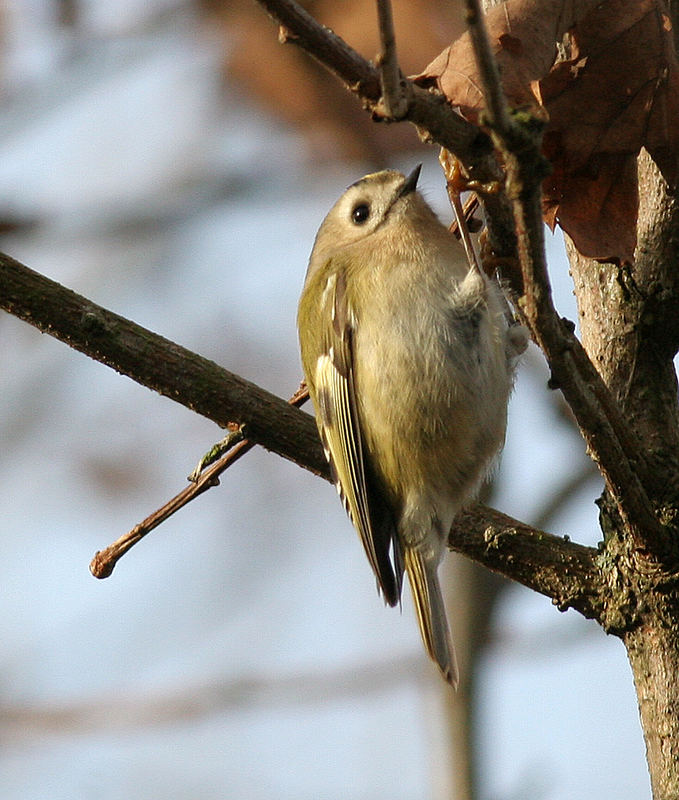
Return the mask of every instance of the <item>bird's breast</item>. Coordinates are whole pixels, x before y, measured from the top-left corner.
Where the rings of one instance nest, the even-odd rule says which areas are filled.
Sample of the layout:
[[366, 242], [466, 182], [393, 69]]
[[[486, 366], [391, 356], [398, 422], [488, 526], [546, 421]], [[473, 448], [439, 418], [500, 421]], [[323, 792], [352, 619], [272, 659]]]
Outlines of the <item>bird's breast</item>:
[[424, 277], [424, 285], [409, 282], [408, 292], [389, 292], [386, 298], [376, 292], [372, 302], [362, 304], [362, 319], [358, 321], [354, 345], [355, 376], [361, 426], [371, 460], [394, 496], [411, 493], [414, 484], [436, 488], [439, 492], [462, 495], [471, 489], [503, 443], [509, 385], [501, 337], [495, 329], [498, 324], [482, 297], [478, 303], [454, 304], [455, 285], [449, 276], [432, 287], [431, 275]]

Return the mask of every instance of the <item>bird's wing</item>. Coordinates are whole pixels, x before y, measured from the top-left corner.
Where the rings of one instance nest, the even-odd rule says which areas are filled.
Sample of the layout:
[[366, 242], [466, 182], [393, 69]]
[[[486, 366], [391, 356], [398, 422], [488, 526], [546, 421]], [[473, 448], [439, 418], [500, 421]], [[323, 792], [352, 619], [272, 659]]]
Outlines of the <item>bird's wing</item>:
[[[354, 360], [354, 332], [355, 320], [347, 298], [344, 272], [338, 271], [331, 274], [326, 288], [325, 301], [330, 314], [324, 313], [322, 318], [329, 323], [324, 333], [325, 345], [315, 364], [313, 380], [315, 387], [318, 425], [326, 455], [333, 469], [339, 494], [359, 535], [383, 596], [390, 605], [395, 605], [400, 598], [403, 569], [392, 514], [376, 484], [365, 450], [356, 395]], [[394, 567], [390, 557], [390, 548], [393, 543]]]

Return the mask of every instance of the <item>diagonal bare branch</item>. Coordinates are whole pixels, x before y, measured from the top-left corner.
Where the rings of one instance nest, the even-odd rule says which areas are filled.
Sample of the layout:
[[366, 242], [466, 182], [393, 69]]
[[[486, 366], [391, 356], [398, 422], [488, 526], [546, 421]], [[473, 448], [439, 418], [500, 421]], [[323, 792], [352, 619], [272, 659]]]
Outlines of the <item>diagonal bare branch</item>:
[[[118, 561], [148, 534], [193, 500], [209, 489], [219, 485], [219, 476], [228, 468], [249, 452], [256, 444], [244, 437], [244, 425], [238, 425], [213, 450], [219, 448], [220, 456], [209, 461], [209, 466], [202, 468], [204, 459], [189, 479], [191, 483], [163, 505], [102, 551], [97, 551], [90, 563], [90, 572], [99, 579], [110, 577]], [[299, 389], [288, 401], [292, 406], [299, 407], [308, 399], [308, 390], [303, 382]]]
[[224, 369], [218, 365], [102, 307], [30, 269], [6, 255], [0, 254], [0, 307], [120, 373], [210, 419], [225, 429], [231, 422], [247, 424], [248, 439], [328, 479], [330, 474], [312, 417], [256, 385]]
[[402, 119], [407, 110], [408, 104], [403, 90], [402, 77], [398, 63], [395, 37], [391, 4], [390, 0], [377, 0], [378, 15], [381, 47], [381, 52], [378, 58], [378, 63], [385, 115], [394, 119]]
[[480, 74], [485, 104], [485, 119], [503, 159], [507, 173], [507, 189], [513, 208], [524, 291], [518, 302], [525, 321], [549, 362], [555, 386], [562, 390], [575, 416], [590, 453], [597, 463], [636, 548], [652, 552], [664, 548], [664, 534], [642, 484], [647, 471], [641, 446], [586, 352], [574, 334], [574, 326], [559, 317], [553, 304], [545, 257], [541, 196], [541, 185], [547, 165], [540, 151], [541, 121], [528, 118], [521, 125], [510, 115], [502, 90], [498, 69], [493, 57], [479, 0], [466, 0], [467, 20]]

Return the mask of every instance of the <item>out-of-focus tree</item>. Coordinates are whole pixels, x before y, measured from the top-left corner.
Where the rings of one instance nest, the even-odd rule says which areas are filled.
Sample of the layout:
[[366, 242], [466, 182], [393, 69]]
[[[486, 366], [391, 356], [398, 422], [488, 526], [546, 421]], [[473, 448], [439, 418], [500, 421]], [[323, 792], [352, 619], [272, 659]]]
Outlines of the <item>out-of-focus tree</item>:
[[[216, 32], [224, 52], [223, 69], [231, 87], [240, 87], [249, 100], [255, 99], [266, 112], [274, 114], [303, 132], [308, 141], [312, 155], [320, 159], [343, 158], [366, 160], [376, 166], [385, 166], [397, 151], [411, 149], [418, 144], [417, 134], [408, 126], [375, 125], [341, 84], [317, 64], [295, 48], [274, 51], [271, 46], [271, 23], [250, 0], [201, 0], [200, 4], [211, 30]], [[459, 36], [463, 28], [460, 2], [448, 3], [439, 0], [394, 0], [395, 31], [399, 39], [399, 57], [405, 74], [417, 72], [429, 58]], [[303, 4], [316, 18], [350, 42], [355, 49], [368, 59], [376, 57], [378, 38], [377, 18], [372, 4], [354, 0], [338, 3], [327, 0], [315, 0]]]

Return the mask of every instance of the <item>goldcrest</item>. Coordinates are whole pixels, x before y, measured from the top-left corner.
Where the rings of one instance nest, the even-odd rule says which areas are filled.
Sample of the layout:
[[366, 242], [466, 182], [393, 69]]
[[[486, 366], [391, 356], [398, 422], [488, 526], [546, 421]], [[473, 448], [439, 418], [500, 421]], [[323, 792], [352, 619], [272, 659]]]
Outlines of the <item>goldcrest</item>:
[[316, 414], [318, 429], [341, 496], [362, 543], [385, 601], [394, 607], [400, 600], [403, 574], [407, 573], [424, 646], [449, 684], [457, 685], [458, 671], [437, 573], [454, 516], [474, 497], [504, 443], [508, 402], [517, 357], [528, 341], [524, 329], [507, 323], [506, 304], [497, 285], [469, 263], [461, 245], [416, 190], [420, 166], [409, 176], [390, 170], [369, 174], [349, 187], [328, 213], [316, 236], [299, 305], [298, 326], [304, 373]]

